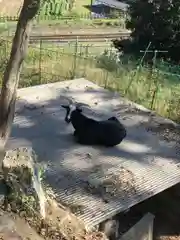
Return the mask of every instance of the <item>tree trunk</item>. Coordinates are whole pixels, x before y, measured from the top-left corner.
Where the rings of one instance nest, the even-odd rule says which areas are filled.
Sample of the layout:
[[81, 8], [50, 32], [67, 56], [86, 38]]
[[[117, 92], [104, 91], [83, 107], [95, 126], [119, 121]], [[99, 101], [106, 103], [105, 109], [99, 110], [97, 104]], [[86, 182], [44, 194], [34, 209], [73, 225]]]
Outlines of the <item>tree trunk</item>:
[[23, 60], [24, 60], [27, 50], [30, 33], [32, 21], [36, 14], [37, 14], [40, 7], [40, 0], [24, 0], [23, 6], [21, 11], [17, 25], [16, 32], [13, 40], [11, 52], [8, 64], [7, 65], [4, 74], [0, 99], [0, 149], [3, 150], [6, 144], [10, 134], [13, 121], [14, 117], [15, 105], [17, 91], [20, 75]]

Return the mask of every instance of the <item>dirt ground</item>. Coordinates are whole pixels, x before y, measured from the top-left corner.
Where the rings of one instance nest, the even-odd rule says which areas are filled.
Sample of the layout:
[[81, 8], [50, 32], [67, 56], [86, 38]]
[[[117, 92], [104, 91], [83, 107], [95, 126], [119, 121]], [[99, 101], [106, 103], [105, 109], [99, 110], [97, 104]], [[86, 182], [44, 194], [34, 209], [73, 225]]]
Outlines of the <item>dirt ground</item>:
[[42, 240], [44, 239], [40, 237], [34, 229], [30, 227], [28, 223], [22, 218], [12, 213], [6, 212], [1, 209], [0, 210], [0, 239], [3, 240], [18, 240], [22, 239], [35, 240]]
[[[180, 198], [180, 183], [174, 187], [168, 190], [167, 190], [160, 194], [132, 208], [130, 211], [125, 214], [121, 214], [118, 216], [120, 223], [120, 227], [119, 232], [121, 236], [124, 233], [139, 220], [144, 215], [148, 212], [152, 212], [155, 216], [154, 225], [154, 240], [180, 240], [180, 230], [179, 226], [180, 212], [179, 206]], [[42, 240], [45, 238], [40, 237], [33, 228], [30, 227], [25, 221], [25, 220], [13, 214], [8, 215], [14, 220], [15, 226], [16, 231], [18, 232], [22, 239], [35, 240]], [[84, 239], [88, 240], [95, 239], [99, 240], [103, 239], [102, 235], [98, 233], [93, 234], [88, 236], [89, 237]], [[10, 239], [7, 234], [1, 235], [1, 239], [8, 240]], [[1, 215], [3, 215], [3, 220], [5, 215], [1, 210]], [[12, 238], [15, 239], [20, 239], [20, 238]]]
[[23, 1], [21, 0], [13, 0], [11, 3], [11, 5], [8, 1], [4, 0], [0, 0], [0, 10], [2, 17], [3, 15], [10, 16], [15, 16], [18, 14], [21, 4], [22, 6]]
[[46, 236], [45, 232], [40, 235], [37, 232], [26, 220], [18, 215], [11, 212], [7, 212], [0, 209], [0, 240], [37, 240], [50, 239], [71, 240], [100, 240], [107, 240], [107, 239], [103, 233], [97, 232], [86, 234], [80, 236], [76, 235], [76, 237], [72, 237], [73, 231], [72, 232], [73, 226], [74, 225], [76, 225], [75, 222], [70, 225], [72, 225], [72, 229], [69, 228], [70, 233], [69, 236], [65, 237], [61, 236], [63, 237], [56, 236], [56, 234], [54, 234], [50, 237]]

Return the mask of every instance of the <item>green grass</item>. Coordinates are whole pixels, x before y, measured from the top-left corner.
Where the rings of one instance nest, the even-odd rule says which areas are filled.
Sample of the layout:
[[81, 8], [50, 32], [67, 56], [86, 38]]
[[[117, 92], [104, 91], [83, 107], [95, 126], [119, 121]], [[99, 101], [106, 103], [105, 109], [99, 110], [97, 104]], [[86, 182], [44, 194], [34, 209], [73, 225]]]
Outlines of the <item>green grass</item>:
[[[155, 110], [161, 115], [170, 118], [179, 122], [180, 116], [180, 75], [174, 75], [171, 73], [180, 73], [179, 67], [171, 66], [164, 63], [158, 63], [158, 69], [163, 70], [169, 74], [158, 71], [151, 76], [148, 68], [144, 66], [137, 72], [137, 61], [132, 59], [123, 57], [120, 62], [116, 62], [116, 55], [108, 43], [103, 46], [96, 42], [96, 45], [88, 44], [88, 48], [84, 43], [84, 46], [74, 44], [66, 44], [63, 46], [43, 44], [41, 49], [37, 46], [30, 46], [29, 49], [28, 55], [24, 63], [19, 87], [25, 87], [40, 84], [58, 81], [63, 81], [69, 79], [83, 77], [94, 82], [99, 85], [114, 91], [118, 91], [124, 96], [133, 101], [143, 105], [148, 108], [152, 107]], [[1, 78], [9, 53], [10, 45], [4, 42], [0, 48], [0, 58]], [[104, 52], [105, 48], [110, 50]]]

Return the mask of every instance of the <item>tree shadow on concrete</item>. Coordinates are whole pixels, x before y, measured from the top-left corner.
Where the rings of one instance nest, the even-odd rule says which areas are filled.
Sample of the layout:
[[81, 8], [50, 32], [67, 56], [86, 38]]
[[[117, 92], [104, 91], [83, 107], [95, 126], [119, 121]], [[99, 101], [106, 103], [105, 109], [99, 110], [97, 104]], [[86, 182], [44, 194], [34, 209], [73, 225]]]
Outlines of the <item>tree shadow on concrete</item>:
[[[128, 162], [141, 164], [144, 168], [151, 166], [154, 155], [163, 159], [164, 162], [170, 159], [177, 163], [179, 162], [174, 151], [166, 146], [161, 146], [156, 149], [158, 140], [155, 136], [149, 142], [150, 135], [138, 122], [136, 115], [132, 112], [131, 116], [127, 120], [127, 114], [123, 113], [123, 109], [127, 109], [127, 104], [121, 104], [121, 119], [126, 126], [128, 131], [126, 141], [130, 143], [128, 149], [123, 142], [120, 146], [108, 149], [101, 147], [82, 146], [74, 142], [72, 135], [73, 130], [71, 126], [66, 124], [64, 120], [65, 112], [60, 106], [62, 102], [61, 94], [60, 92], [59, 97], [55, 97], [48, 101], [44, 102], [36, 108], [30, 107], [25, 103], [26, 107], [22, 108], [16, 115], [12, 131], [12, 135], [7, 147], [10, 148], [22, 146], [32, 146], [38, 157], [39, 161], [47, 166], [46, 181], [53, 189], [56, 192], [60, 202], [70, 206], [77, 215], [83, 217], [88, 213], [91, 220], [98, 218], [103, 220], [103, 216], [112, 216], [118, 213], [116, 209], [118, 205], [118, 210], [123, 212], [138, 201], [134, 199], [138, 196], [148, 198], [149, 193], [147, 188], [138, 192], [140, 188], [136, 188], [136, 197], [131, 193], [124, 198], [121, 193], [115, 197], [109, 195], [104, 197], [102, 191], [106, 188], [101, 189], [98, 193], [97, 188], [91, 185], [93, 181], [89, 184], [89, 180], [95, 179], [95, 185], [101, 178], [105, 178], [108, 171], [115, 176], [116, 168]], [[151, 211], [158, 217], [159, 203], [167, 217], [166, 219], [162, 217], [162, 227], [165, 223], [170, 224], [168, 215], [167, 206], [171, 203], [163, 193], [145, 202], [146, 207], [136, 211], [136, 207], [132, 207], [133, 214], [140, 216], [138, 212]], [[98, 90], [96, 93], [102, 102], [112, 98], [109, 92]], [[159, 234], [164, 235], [174, 235], [177, 233], [172, 231], [167, 232], [165, 227]], [[81, 95], [82, 91], [76, 91], [75, 95]], [[93, 90], [88, 89], [88, 93], [91, 94]], [[167, 203], [166, 207], [160, 202]], [[156, 179], [154, 179], [154, 184], [156, 184]], [[127, 216], [121, 215], [122, 218]], [[101, 207], [101, 211], [98, 211]]]

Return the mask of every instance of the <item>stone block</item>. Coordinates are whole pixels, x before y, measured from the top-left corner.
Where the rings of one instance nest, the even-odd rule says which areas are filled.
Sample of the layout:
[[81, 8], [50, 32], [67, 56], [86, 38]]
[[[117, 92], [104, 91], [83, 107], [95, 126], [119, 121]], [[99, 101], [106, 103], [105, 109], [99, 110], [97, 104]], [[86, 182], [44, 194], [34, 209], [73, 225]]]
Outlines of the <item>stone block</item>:
[[130, 229], [130, 230], [125, 233], [119, 240], [153, 240], [153, 229], [154, 215], [150, 214], [152, 213], [147, 213], [142, 219], [131, 228]]
[[10, 190], [10, 194], [8, 196], [8, 201], [10, 204], [12, 210], [17, 211], [25, 211], [31, 214], [35, 214], [40, 213], [43, 219], [45, 216], [45, 211], [46, 199], [45, 194], [43, 190], [41, 182], [42, 172], [43, 171], [37, 161], [37, 157], [35, 153], [32, 148], [21, 147], [7, 151], [4, 158], [3, 165], [3, 169], [4, 177], [6, 184]]

